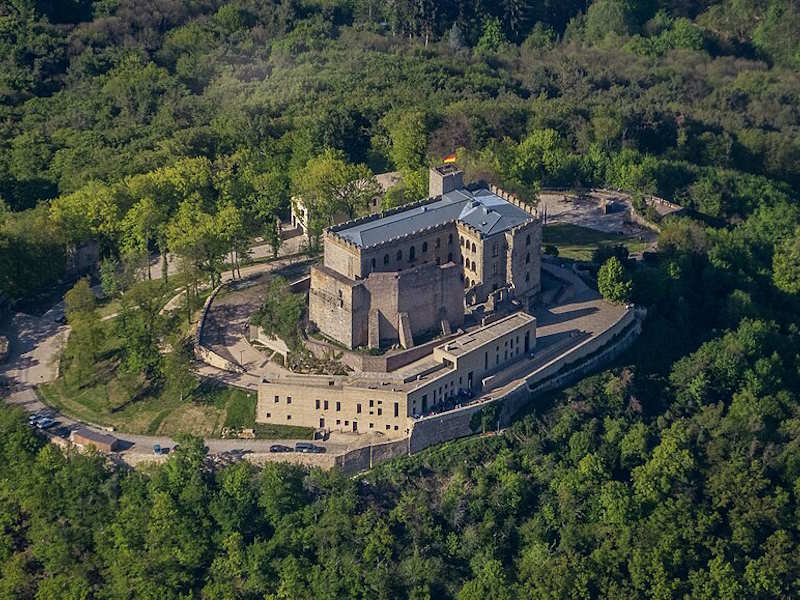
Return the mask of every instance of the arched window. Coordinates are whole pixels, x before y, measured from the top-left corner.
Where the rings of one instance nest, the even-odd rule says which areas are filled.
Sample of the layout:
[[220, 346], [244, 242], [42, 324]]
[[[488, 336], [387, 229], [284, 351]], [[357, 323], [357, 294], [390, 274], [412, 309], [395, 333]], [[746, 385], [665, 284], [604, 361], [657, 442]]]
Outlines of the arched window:
[[384, 265], [388, 265], [389, 263], [389, 254], [385, 254], [383, 258], [383, 263]]
[[526, 237], [526, 246], [529, 246], [531, 242], [531, 238], [529, 233]]
[[453, 260], [453, 255], [452, 253], [448, 253], [448, 262], [452, 262]]
[[427, 242], [423, 242], [422, 247], [422, 251], [423, 253], [427, 252], [428, 248], [428, 246]]
[[471, 265], [471, 269], [474, 273], [476, 270], [476, 265], [474, 261], [472, 261]]
[[463, 236], [459, 236], [460, 242], [460, 244], [463, 248], [464, 244], [464, 240]]
[[465, 283], [465, 289], [470, 287], [469, 284], [469, 279], [467, 278], [464, 283]]
[[415, 259], [415, 247], [413, 246], [411, 246], [409, 252], [409, 261], [414, 261]]
[[526, 261], [525, 259], [526, 264], [530, 263], [530, 253], [527, 253], [526, 256]]
[[399, 261], [397, 262], [402, 261], [402, 250], [398, 250], [396, 256], [396, 260]]
[[471, 250], [474, 254], [476, 251], [476, 246], [474, 242], [473, 242], [471, 246]]
[[452, 245], [453, 241], [453, 235], [451, 232], [448, 237], [448, 244], [451, 245]]
[[464, 267], [468, 268], [469, 266], [469, 262], [465, 256], [464, 258]]

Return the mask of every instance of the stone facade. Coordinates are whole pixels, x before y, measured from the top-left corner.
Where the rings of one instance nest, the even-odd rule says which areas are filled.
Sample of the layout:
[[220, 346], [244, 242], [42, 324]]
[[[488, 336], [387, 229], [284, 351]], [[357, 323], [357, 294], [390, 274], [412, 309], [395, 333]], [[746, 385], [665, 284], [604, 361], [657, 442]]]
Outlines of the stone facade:
[[514, 197], [498, 189], [471, 191], [463, 189], [463, 173], [452, 164], [430, 170], [431, 198], [382, 213], [367, 216], [330, 228], [325, 232], [323, 264], [312, 270], [309, 310], [309, 318], [323, 334], [349, 348], [385, 346], [398, 343], [408, 348], [421, 333], [452, 330], [463, 324], [465, 304], [485, 303], [497, 290], [524, 300], [540, 291], [540, 262], [541, 222], [529, 208]]
[[377, 272], [369, 274], [366, 279], [353, 280], [324, 265], [312, 268], [309, 307], [310, 317], [324, 334], [348, 347], [387, 345], [400, 342], [400, 327], [401, 315], [408, 315], [411, 337], [418, 337], [431, 331], [442, 332], [442, 320], [447, 320], [450, 327], [460, 327], [464, 320], [463, 295], [460, 269], [453, 262], [442, 265], [427, 263], [397, 272]]
[[309, 427], [337, 431], [343, 431], [363, 433], [381, 433], [390, 438], [406, 437], [410, 430], [408, 405], [405, 393], [390, 390], [350, 386], [331, 380], [330, 384], [317, 385], [276, 382], [265, 382], [260, 385], [256, 416], [257, 421]]
[[536, 319], [523, 312], [517, 312], [496, 322], [460, 336], [433, 349], [431, 366], [413, 378], [370, 383], [358, 377], [352, 378], [332, 376], [294, 376], [265, 380], [259, 385], [256, 421], [300, 426], [346, 432], [381, 433], [390, 439], [408, 437], [414, 419], [447, 403], [454, 404], [461, 398], [468, 399], [482, 390], [486, 378], [531, 355], [535, 349]]

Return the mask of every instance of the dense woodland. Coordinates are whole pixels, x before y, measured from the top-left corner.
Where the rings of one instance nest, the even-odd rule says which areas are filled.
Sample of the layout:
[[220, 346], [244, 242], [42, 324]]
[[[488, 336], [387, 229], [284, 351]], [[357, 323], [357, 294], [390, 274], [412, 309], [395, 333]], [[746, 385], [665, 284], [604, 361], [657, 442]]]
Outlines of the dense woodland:
[[[203, 443], [187, 438], [164, 466], [132, 472], [110, 467], [101, 456], [64, 455], [31, 432], [22, 415], [3, 409], [0, 420], [0, 597], [7, 598], [586, 598], [787, 598], [800, 596], [800, 331], [800, 7], [792, 0], [660, 0], [350, 1], [6, 0], [0, 10], [0, 289], [11, 301], [35, 296], [63, 277], [65, 252], [85, 240], [99, 240], [106, 275], [162, 251], [181, 256], [190, 282], [215, 281], [229, 256], [257, 234], [272, 240], [295, 192], [310, 201], [318, 230], [336, 213], [358, 214], [371, 193], [368, 174], [398, 168], [404, 184], [383, 199], [386, 206], [424, 195], [426, 166], [455, 150], [470, 179], [495, 182], [533, 202], [540, 187], [602, 185], [666, 197], [693, 210], [693, 217], [662, 223], [658, 254], [642, 263], [605, 269], [601, 281], [650, 311], [642, 338], [614, 368], [544, 400], [501, 435], [465, 440], [387, 464], [358, 479], [286, 466], [255, 468], [242, 463], [211, 474], [202, 467]], [[126, 338], [142, 341], [124, 354], [130, 371], [168, 373], [153, 352], [152, 284], [130, 295]], [[80, 331], [80, 306], [70, 319], [91, 350], [91, 325]]]

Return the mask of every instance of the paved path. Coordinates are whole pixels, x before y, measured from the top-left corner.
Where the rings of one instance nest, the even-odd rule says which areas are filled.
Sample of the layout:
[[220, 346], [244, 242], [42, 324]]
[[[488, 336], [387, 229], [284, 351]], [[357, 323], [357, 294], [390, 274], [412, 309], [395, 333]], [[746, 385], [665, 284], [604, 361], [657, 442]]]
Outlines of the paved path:
[[[8, 404], [23, 406], [29, 413], [47, 409], [59, 422], [73, 429], [82, 426], [103, 433], [108, 433], [104, 428], [85, 424], [60, 414], [48, 407], [39, 400], [35, 390], [36, 385], [52, 381], [58, 377], [58, 361], [69, 332], [69, 327], [58, 322], [64, 317], [64, 303], [60, 302], [41, 317], [19, 313], [15, 314], [5, 333], [10, 339], [10, 352], [7, 364], [0, 366], [0, 373], [8, 379], [12, 389], [6, 400]], [[236, 449], [250, 450], [254, 455], [268, 453], [270, 444], [292, 444], [297, 440], [227, 440], [211, 438], [204, 440], [211, 454]], [[121, 453], [153, 457], [152, 447], [156, 444], [166, 447], [174, 446], [174, 440], [164, 436], [148, 436], [115, 432], [115, 436], [122, 440], [125, 448]], [[260, 378], [246, 374], [239, 376], [203, 364], [198, 371], [201, 375], [214, 378], [235, 385], [256, 389]], [[296, 258], [285, 258], [277, 261], [252, 265], [241, 269], [242, 277], [253, 276], [286, 266], [294, 262]], [[350, 440], [342, 439], [318, 444], [325, 446], [328, 454], [339, 454], [350, 448]], [[226, 272], [223, 276], [223, 282], [232, 281], [232, 273]], [[283, 454], [284, 459], [290, 460], [294, 458], [291, 454]]]
[[[249, 249], [247, 259], [251, 261], [261, 261], [272, 258], [272, 246], [264, 242], [262, 238], [258, 237], [254, 239], [254, 245]], [[306, 238], [302, 235], [298, 235], [284, 240], [280, 246], [278, 256], [283, 257], [294, 255], [303, 251]], [[181, 261], [178, 256], [168, 252], [167, 259], [167, 272], [169, 276], [176, 274], [182, 271]], [[162, 277], [162, 255], [153, 255], [150, 260], [151, 279], [158, 279]], [[141, 275], [146, 279], [146, 269], [143, 269]]]
[[[59, 324], [64, 309], [62, 301], [41, 317], [20, 314], [14, 315], [8, 335], [12, 345], [9, 361], [0, 371], [14, 384], [7, 402], [24, 406], [30, 412], [46, 408], [38, 399], [34, 389], [36, 385], [56, 379], [58, 375], [57, 361], [70, 328]], [[538, 322], [537, 345], [541, 353], [534, 361], [549, 357], [548, 348], [562, 350], [562, 342], [570, 345], [569, 337], [576, 332], [581, 336], [596, 335], [613, 323], [622, 309], [605, 303], [573, 273], [566, 272], [557, 265], [545, 265], [546, 270], [558, 271], [562, 278], [567, 278], [573, 291], [571, 303], [536, 311]], [[153, 456], [152, 448], [155, 443], [170, 448], [174, 442], [168, 437], [115, 433], [126, 445], [122, 455], [132, 455], [131, 460], [135, 462]], [[277, 457], [266, 455], [272, 443], [294, 443], [286, 440], [232, 440], [208, 439], [204, 441], [212, 454], [236, 449], [243, 449], [271, 460]], [[256, 390], [261, 379], [257, 374], [247, 373], [238, 374], [220, 370], [204, 364], [199, 367], [199, 374], [233, 385]], [[346, 436], [338, 436], [325, 443], [329, 457], [366, 444], [365, 438], [351, 439]], [[243, 278], [254, 277], [292, 264], [297, 258], [288, 257], [274, 262], [251, 265], [241, 270]], [[59, 421], [73, 427], [82, 425], [62, 415], [56, 415]], [[306, 457], [287, 454], [278, 456], [286, 460], [301, 460], [307, 462]], [[223, 277], [223, 282], [232, 281], [232, 274], [228, 271]], [[228, 348], [235, 355], [237, 345]], [[103, 428], [89, 427], [99, 432]], [[502, 383], [503, 388], [510, 384]]]

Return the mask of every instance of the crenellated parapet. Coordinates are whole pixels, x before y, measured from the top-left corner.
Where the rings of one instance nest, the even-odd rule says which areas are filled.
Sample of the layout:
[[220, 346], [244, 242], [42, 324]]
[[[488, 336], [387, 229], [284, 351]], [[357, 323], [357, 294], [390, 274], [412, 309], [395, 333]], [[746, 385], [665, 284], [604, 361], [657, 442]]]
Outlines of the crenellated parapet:
[[523, 210], [538, 219], [538, 212], [536, 208], [521, 200], [515, 195], [513, 193], [507, 192], [492, 184], [489, 184], [489, 191], [506, 201]]

